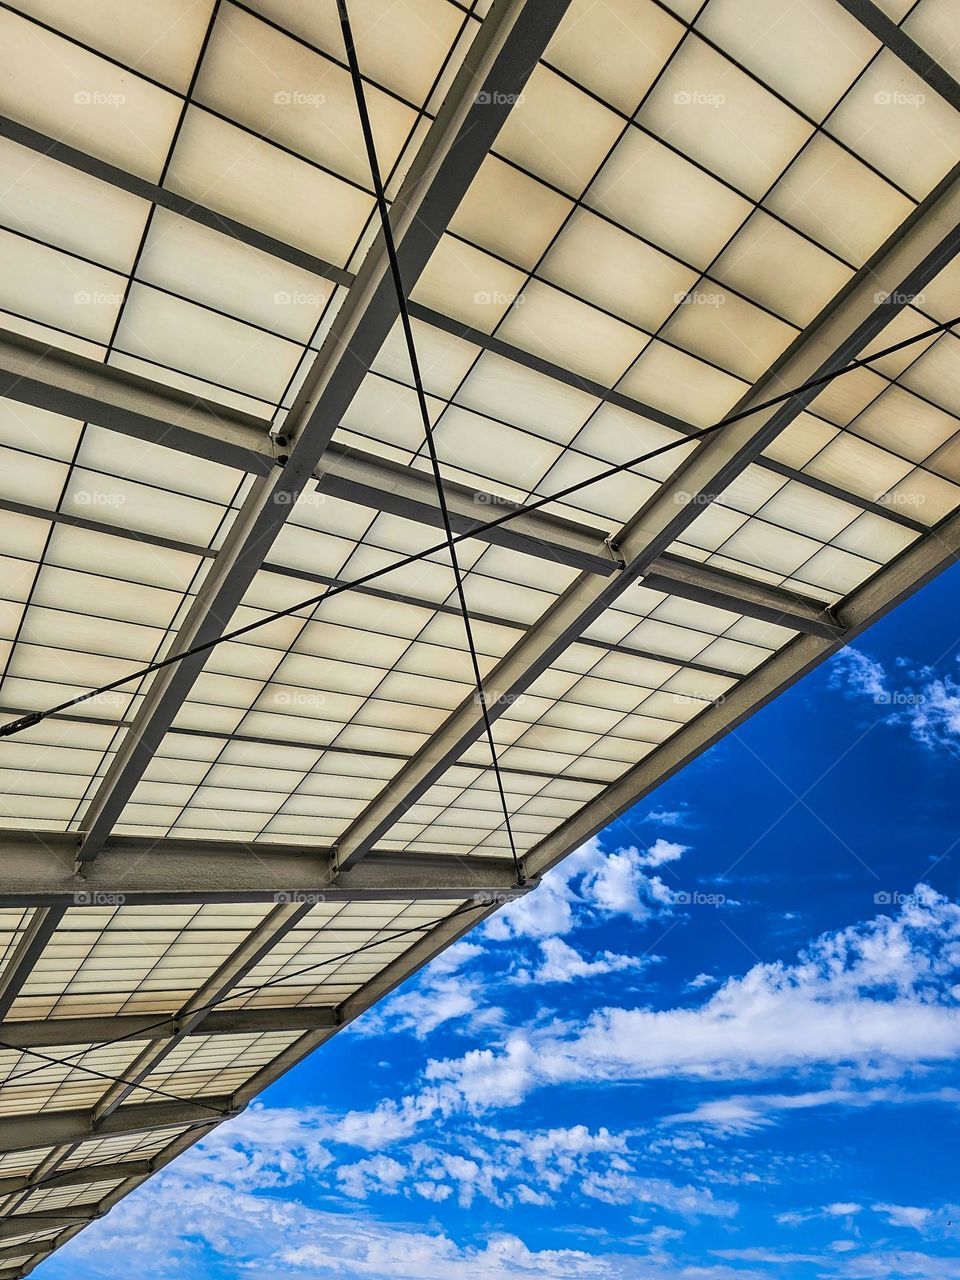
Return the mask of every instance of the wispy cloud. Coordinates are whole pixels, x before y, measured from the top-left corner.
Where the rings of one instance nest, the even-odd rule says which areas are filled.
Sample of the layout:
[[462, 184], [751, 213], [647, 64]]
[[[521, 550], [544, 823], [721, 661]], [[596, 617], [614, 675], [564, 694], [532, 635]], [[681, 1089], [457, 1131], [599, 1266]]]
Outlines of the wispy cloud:
[[960, 744], [960, 682], [948, 671], [940, 673], [930, 666], [914, 668], [907, 658], [898, 660], [893, 671], [887, 671], [881, 663], [855, 648], [847, 648], [835, 656], [831, 663], [828, 686], [851, 697], [868, 698], [883, 712], [884, 723], [905, 727], [915, 740], [929, 749], [956, 752]]
[[787, 1072], [843, 1064], [884, 1072], [893, 1078], [910, 1065], [949, 1061], [960, 1055], [960, 908], [925, 886], [920, 886], [896, 918], [882, 915], [866, 923], [821, 936], [797, 957], [795, 964], [759, 963], [740, 978], [729, 979], [699, 1007], [662, 1009], [612, 1007], [599, 1010], [571, 1029], [517, 1029], [496, 1049], [475, 1049], [460, 1058], [431, 1063], [421, 1102], [432, 1096], [436, 1108], [482, 1108], [518, 1102], [536, 1088], [579, 1081], [632, 1080], [678, 1077], [723, 1080], [777, 1077]]
[[605, 951], [597, 953], [593, 959], [587, 958], [560, 937], [542, 939], [539, 945], [541, 957], [539, 965], [534, 969], [521, 968], [513, 980], [521, 984], [532, 983], [540, 984], [567, 983], [611, 973], [628, 971], [639, 972], [657, 960], [654, 956], [632, 956]]

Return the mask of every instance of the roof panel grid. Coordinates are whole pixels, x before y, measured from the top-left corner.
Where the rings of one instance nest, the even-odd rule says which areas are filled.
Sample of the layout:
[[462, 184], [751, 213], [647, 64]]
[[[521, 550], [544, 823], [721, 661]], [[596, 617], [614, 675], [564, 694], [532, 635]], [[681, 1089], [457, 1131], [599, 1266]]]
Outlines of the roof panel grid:
[[[251, 1098], [261, 1088], [572, 849], [941, 567], [958, 548], [957, 473], [957, 95], [923, 63], [924, 50], [944, 52], [944, 6], [931, 0], [895, 17], [922, 52], [906, 60], [836, 2], [501, 0], [469, 10], [453, 0], [350, 0], [357, 56], [408, 299], [395, 296], [346, 50], [334, 8], [272, 0], [158, 7], [23, 0], [0, 13], [13, 70], [1, 90], [0, 178], [9, 194], [0, 217], [0, 531], [4, 540], [0, 716], [40, 715], [0, 744], [0, 1165], [7, 1264], [21, 1271]], [[408, 307], [423, 380], [426, 425], [397, 312]], [[451, 517], [471, 634], [466, 633], [437, 484]], [[16, 1214], [59, 1213], [43, 1231]]]

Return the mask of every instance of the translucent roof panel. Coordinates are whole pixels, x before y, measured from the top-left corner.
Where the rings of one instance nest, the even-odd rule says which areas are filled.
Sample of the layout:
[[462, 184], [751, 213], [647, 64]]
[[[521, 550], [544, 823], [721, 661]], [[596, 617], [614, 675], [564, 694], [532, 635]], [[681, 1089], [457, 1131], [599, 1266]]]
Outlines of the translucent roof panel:
[[[46, 1210], [96, 1217], [456, 938], [947, 563], [960, 547], [960, 269], [950, 235], [960, 220], [958, 106], [835, 0], [526, 0], [350, 0], [357, 56], [396, 241], [423, 393], [411, 368], [336, 8], [283, 0], [161, 5], [19, 0], [0, 11], [6, 62], [0, 147], [0, 719], [29, 721], [0, 741], [0, 1167], [3, 1217]], [[947, 3], [881, 6], [923, 52], [957, 73]], [[23, 1272], [74, 1232], [12, 1224], [6, 1266]]]

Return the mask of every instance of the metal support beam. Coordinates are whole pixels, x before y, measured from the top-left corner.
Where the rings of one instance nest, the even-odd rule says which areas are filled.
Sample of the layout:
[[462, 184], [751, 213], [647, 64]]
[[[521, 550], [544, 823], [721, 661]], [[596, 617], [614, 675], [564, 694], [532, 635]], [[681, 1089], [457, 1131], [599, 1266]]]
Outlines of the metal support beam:
[[[836, 632], [837, 626], [824, 605], [790, 591], [769, 586], [747, 577], [675, 556], [665, 555], [654, 561], [643, 582], [653, 589], [698, 600], [717, 607], [766, 621], [775, 621], [792, 629]], [[379, 585], [368, 584], [354, 588], [358, 593], [458, 616], [458, 607], [394, 591]], [[639, 658], [676, 664], [678, 660], [666, 654], [593, 638], [582, 638], [580, 644]], [[347, 580], [299, 568], [291, 568], [267, 562], [263, 570], [308, 583], [335, 586], [350, 585]], [[512, 618], [472, 610], [470, 618], [523, 632], [529, 625]], [[738, 678], [740, 673], [692, 660], [680, 665], [714, 674]]]
[[[271, 547], [396, 320], [397, 305], [383, 233], [375, 238], [284, 423], [282, 466], [254, 491], [237, 518], [229, 546], [220, 552], [177, 642], [178, 651], [222, 634]], [[392, 210], [393, 229], [405, 288], [413, 289], [568, 6], [570, 0], [496, 0], [466, 54], [452, 86], [404, 180]], [[149, 761], [203, 668], [206, 653], [171, 665], [155, 677], [147, 697], [82, 820], [81, 862], [97, 856]]]
[[[477, 533], [480, 540], [608, 577], [619, 566], [607, 543], [604, 531], [539, 511], [521, 515], [521, 506], [497, 495], [446, 479], [443, 487], [454, 532], [471, 531], [478, 523], [511, 511], [518, 513], [509, 523]], [[326, 452], [317, 487], [323, 493], [438, 528], [444, 527], [437, 502], [436, 484], [430, 472], [422, 471], [352, 448], [332, 443]]]
[[[411, 316], [430, 326], [441, 330], [499, 356], [621, 409], [641, 419], [660, 424], [685, 435], [693, 434], [698, 428], [675, 415], [639, 400], [615, 388], [609, 388], [579, 373], [515, 346], [495, 335], [490, 335], [412, 301], [409, 306]], [[817, 477], [765, 456], [758, 456], [753, 464], [815, 490], [839, 496], [849, 505], [864, 509], [919, 532], [926, 532], [926, 526], [898, 508], [881, 504], [849, 492], [837, 495], [835, 487]]]
[[906, 31], [889, 17], [871, 0], [839, 0], [841, 6], [927, 84], [956, 110], [960, 112], [960, 85], [946, 69], [928, 52], [917, 44]]
[[276, 258], [286, 261], [340, 285], [349, 285], [353, 278], [350, 272], [261, 231], [120, 168], [101, 158], [82, 151], [61, 140], [42, 133], [8, 117], [0, 117], [0, 136], [19, 145], [211, 229]]
[[641, 402], [616, 389], [608, 388], [604, 384], [508, 342], [502, 338], [470, 327], [463, 322], [412, 300], [408, 308], [412, 318], [491, 353], [608, 403], [687, 435], [695, 429], [691, 424], [673, 414]]
[[158, 1129], [183, 1126], [208, 1128], [213, 1124], [240, 1113], [230, 1097], [215, 1096], [202, 1100], [129, 1104], [121, 1107], [96, 1125], [93, 1110], [44, 1111], [36, 1114], [0, 1117], [0, 1151], [4, 1153], [83, 1142], [91, 1138], [133, 1133], [148, 1133]]
[[[46, 1048], [94, 1044], [119, 1039], [126, 1041], [170, 1039], [183, 1028], [177, 1010], [166, 1015], [157, 1014], [102, 1016], [0, 1022], [0, 1048]], [[275, 1008], [216, 1009], [208, 1013], [203, 1022], [202, 1036], [245, 1035], [281, 1031], [305, 1031], [335, 1028], [339, 1026], [335, 1006], [283, 1006]]]
[[[451, 945], [498, 909], [500, 902], [477, 903], [475, 908], [459, 915], [449, 917], [423, 938], [417, 941], [338, 1007], [337, 1015], [340, 1026], [351, 1022], [417, 972], [441, 951]], [[248, 1081], [234, 1096], [234, 1103], [245, 1105], [265, 1088], [310, 1054], [335, 1033], [321, 1029], [307, 1033]]]
[[110, 840], [100, 857], [77, 872], [74, 866], [76, 837], [71, 833], [33, 833], [17, 830], [0, 830], [0, 907], [27, 905], [49, 908], [170, 903], [272, 902], [295, 911], [326, 901], [411, 901], [422, 899], [454, 901], [502, 902], [529, 890], [516, 885], [516, 870], [511, 858], [374, 852], [360, 869], [340, 871], [332, 849], [303, 850], [289, 845], [224, 841], [161, 840], [116, 837]]
[[266, 421], [123, 370], [7, 330], [0, 330], [0, 396], [72, 418], [79, 418], [132, 437], [205, 458], [252, 474], [267, 475], [274, 471], [276, 450], [273, 446]]
[[[580, 570], [610, 577], [621, 565], [605, 531], [535, 510], [529, 513], [490, 492], [447, 481], [444, 486], [450, 516], [457, 532], [467, 531], [496, 512], [512, 509], [519, 513], [511, 523], [476, 532], [478, 540]], [[653, 564], [646, 585], [764, 620], [780, 622], [795, 629], [837, 629], [822, 606], [793, 592], [765, 585], [740, 575], [673, 556], [663, 556]], [[323, 493], [435, 527], [441, 523], [434, 482], [429, 475], [362, 451], [330, 442], [317, 488]], [[203, 558], [214, 558], [215, 553], [205, 547], [183, 543], [67, 513], [46, 510], [12, 500], [0, 499], [0, 508], [117, 537], [170, 548]], [[263, 569], [309, 583], [344, 585], [346, 580], [264, 561]], [[355, 589], [365, 594], [398, 597], [381, 586], [361, 586]], [[457, 608], [405, 597], [413, 603], [458, 614]], [[492, 623], [526, 629], [524, 624], [485, 615]], [[110, 382], [110, 370], [104, 369], [103, 382]], [[655, 585], [650, 575], [662, 580]]]
[[530, 851], [525, 863], [532, 873], [542, 874], [646, 796], [707, 749], [892, 610], [937, 575], [960, 561], [960, 516], [955, 514], [877, 573], [849, 596], [839, 612], [846, 631], [843, 640], [804, 635], [797, 638], [743, 680], [720, 704], [712, 705]]
[[20, 1276], [26, 1276], [48, 1256], [60, 1242], [38, 1240], [34, 1244], [8, 1244], [0, 1245], [0, 1262], [8, 1262], [16, 1258], [31, 1258], [31, 1262], [22, 1270], [18, 1267], [5, 1268], [0, 1273], [0, 1280], [16, 1280]]
[[0, 1196], [41, 1189], [46, 1190], [67, 1186], [81, 1186], [148, 1176], [153, 1170], [152, 1160], [135, 1159], [102, 1164], [94, 1164], [47, 1175], [39, 1183], [26, 1176], [0, 1177]]
[[169, 1053], [204, 1021], [214, 1003], [221, 999], [241, 981], [251, 969], [267, 955], [283, 935], [296, 926], [312, 909], [312, 903], [283, 904], [275, 907], [181, 1008], [177, 1016], [177, 1029], [169, 1038], [148, 1043], [131, 1064], [123, 1070], [123, 1078], [109, 1087], [94, 1109], [94, 1122], [97, 1126], [113, 1113], [137, 1089], [137, 1084], [146, 1078]]
[[84, 1225], [97, 1218], [99, 1213], [96, 1205], [82, 1205], [73, 1210], [39, 1211], [0, 1218], [0, 1240], [11, 1240], [30, 1233], [66, 1229], [80, 1224]]
[[[667, 483], [654, 494], [615, 541], [626, 567], [607, 580], [582, 574], [497, 665], [484, 681], [490, 717], [499, 715], [630, 586], [642, 578], [696, 518], [705, 503], [713, 501], [817, 396], [819, 388], [796, 394], [783, 404], [749, 413], [701, 443]], [[739, 412], [842, 368], [876, 338], [912, 298], [960, 253], [960, 166], [910, 216], [884, 247], [865, 265], [741, 403]], [[465, 699], [381, 793], [351, 825], [337, 845], [341, 867], [351, 867], [381, 841], [400, 818], [484, 732], [483, 719], [475, 698]]]
[[0, 975], [0, 1018], [5, 1017], [16, 1000], [24, 983], [27, 979], [62, 917], [64, 908], [58, 905], [38, 905], [33, 911], [30, 919], [13, 953]]
[[844, 629], [826, 606], [795, 593], [767, 585], [724, 570], [701, 565], [666, 552], [655, 560], [643, 577], [643, 586], [810, 634], [833, 638], [841, 636]]
[[918, 533], [925, 534], [929, 532], [929, 526], [895, 506], [881, 501], [875, 501], [853, 493], [820, 477], [799, 470], [772, 457], [766, 456], [757, 460], [757, 465], [768, 471], [808, 488], [875, 515]]
[[[261, 476], [273, 471], [279, 451], [270, 435], [270, 423], [174, 390], [151, 380], [0, 330], [0, 395], [69, 416], [84, 418], [121, 433]], [[332, 441], [327, 445], [318, 474], [318, 488], [326, 494], [442, 529], [432, 475]], [[602, 574], [610, 574], [617, 565], [601, 530], [537, 511], [479, 535], [485, 541]], [[454, 526], [458, 533], [516, 506], [502, 497], [450, 481], [444, 485]], [[48, 517], [89, 528], [91, 522], [84, 517], [55, 513]], [[120, 536], [137, 537], [137, 533], [121, 529]]]

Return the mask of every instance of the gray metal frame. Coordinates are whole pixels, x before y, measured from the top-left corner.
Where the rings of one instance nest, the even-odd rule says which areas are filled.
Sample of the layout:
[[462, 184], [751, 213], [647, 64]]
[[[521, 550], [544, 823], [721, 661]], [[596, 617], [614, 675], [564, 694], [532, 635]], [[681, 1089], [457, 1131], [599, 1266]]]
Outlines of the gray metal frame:
[[[84, 403], [72, 405], [74, 414], [88, 411], [99, 400], [109, 408], [106, 417], [123, 401], [123, 410], [112, 415], [111, 429], [221, 461], [225, 449], [236, 459], [248, 459], [250, 468], [270, 465], [271, 443], [261, 422], [223, 415], [211, 402], [190, 401], [189, 410], [182, 409], [181, 396], [146, 378], [135, 378], [91, 361], [84, 371]], [[447, 480], [444, 490], [454, 532], [469, 532], [481, 523], [509, 511], [516, 513], [509, 523], [475, 532], [478, 540], [608, 578], [623, 566], [603, 530], [540, 510], [528, 511], [492, 493]], [[434, 482], [430, 474], [330, 441], [317, 472], [318, 492], [438, 528], [442, 527]], [[837, 632], [827, 610], [793, 592], [767, 586], [732, 573], [666, 556], [650, 568], [657, 588], [796, 629], [824, 634]], [[72, 514], [43, 511], [5, 500], [0, 507], [53, 520], [213, 558], [209, 550], [119, 528]], [[41, 347], [34, 357], [22, 357], [30, 373], [14, 392], [17, 399], [30, 387], [57, 391], [55, 402], [66, 412], [70, 403], [58, 391], [67, 383], [60, 354]], [[18, 376], [20, 340], [0, 339], [0, 365], [11, 387]], [[263, 568], [311, 581], [306, 573], [265, 562]], [[887, 517], [896, 510], [870, 504]], [[31, 404], [43, 397], [31, 394]]]
[[878, 39], [891, 52], [922, 79], [956, 110], [960, 112], [960, 85], [948, 71], [928, 52], [919, 46], [902, 27], [889, 18], [872, 0], [839, 0], [840, 5]]
[[[0, 1049], [46, 1048], [98, 1043], [110, 1040], [167, 1040], [181, 1029], [179, 1012], [172, 1011], [167, 1014], [133, 1014], [87, 1017], [50, 1018], [39, 1021], [25, 1020], [0, 1022]], [[334, 1029], [339, 1023], [335, 1005], [319, 1006], [289, 1006], [216, 1009], [208, 1013], [203, 1023], [202, 1035], [242, 1035], [289, 1031], [305, 1032], [320, 1029]]]
[[[75, 837], [0, 833], [0, 904], [25, 903], [34, 909], [0, 988], [0, 1043], [26, 1049], [126, 1036], [147, 1042], [122, 1083], [113, 1085], [91, 1109], [0, 1119], [0, 1152], [52, 1147], [41, 1169], [43, 1186], [123, 1180], [90, 1209], [15, 1211], [0, 1222], [0, 1239], [56, 1229], [57, 1240], [0, 1246], [0, 1260], [32, 1259], [5, 1274], [26, 1274], [56, 1247], [204, 1134], [517, 892], [514, 867], [501, 858], [451, 859], [381, 853], [375, 846], [394, 820], [478, 737], [481, 726], [473, 702], [459, 708], [352, 827], [338, 849], [111, 840], [112, 826], [203, 663], [181, 662], [153, 685], [86, 817], [80, 869], [74, 867]], [[196, 449], [255, 476], [250, 497], [224, 550], [218, 553], [177, 643], [181, 648], [221, 633], [322, 454], [324, 491], [433, 525], [437, 519], [426, 476], [330, 445], [330, 437], [395, 318], [379, 241], [357, 277], [56, 142], [53, 157], [350, 288], [346, 302], [287, 425], [290, 444], [272, 440], [268, 424], [12, 336], [0, 342], [0, 392], [189, 452]], [[960, 515], [948, 519], [832, 611], [800, 597], [681, 560], [667, 549], [697, 512], [692, 499], [709, 501], [787, 425], [811, 397], [796, 397], [781, 408], [752, 415], [703, 445], [623, 531], [612, 552], [601, 532], [541, 514], [527, 514], [486, 540], [578, 568], [581, 577], [496, 667], [487, 686], [493, 708], [504, 705], [498, 694], [519, 692], [634, 582], [793, 627], [798, 637], [525, 856], [525, 890], [560, 859], [960, 555]], [[182, 1008], [149, 1020], [138, 1016], [22, 1023], [9, 1020], [9, 1009], [67, 905], [95, 902], [98, 894], [135, 901], [275, 901], [274, 910]], [[339, 1007], [230, 1010], [207, 1008], [231, 990], [320, 897], [457, 900], [464, 904]], [[746, 398], [744, 408], [853, 358], [960, 248], [960, 195], [952, 174]], [[411, 288], [499, 128], [494, 106], [478, 111], [468, 68], [435, 124], [394, 209], [405, 280]], [[271, 1030], [304, 1033], [232, 1097], [132, 1104], [127, 1097], [179, 1040], [190, 1034], [242, 1034]], [[519, 90], [566, 6], [563, 0], [498, 0], [468, 60], [496, 102]], [[189, 1125], [157, 1156], [59, 1172], [56, 1164], [84, 1139]], [[960, 103], [957, 83], [868, 0], [840, 1], [955, 107]], [[448, 485], [458, 530], [489, 513], [471, 489]], [[500, 353], [583, 388], [585, 380], [511, 348]], [[34, 1178], [0, 1178], [0, 1195], [28, 1195], [39, 1181]], [[52, 140], [15, 124], [6, 135], [38, 151]], [[913, 518], [843, 494], [844, 498], [921, 531]], [[475, 339], [463, 326], [413, 307], [414, 316]], [[763, 458], [760, 465], [828, 491], [831, 487]], [[479, 335], [479, 346], [496, 351], [498, 340]], [[663, 421], [636, 401], [630, 410]], [[869, 295], [891, 295], [877, 307]]]
[[933, 530], [928, 538], [913, 545], [847, 598], [839, 614], [847, 630], [842, 641], [801, 635], [741, 682], [720, 705], [712, 705], [561, 827], [529, 851], [525, 864], [531, 872], [540, 875], [647, 795], [683, 767], [889, 612], [937, 575], [960, 561], [960, 517], [953, 515]]
[[[398, 310], [382, 231], [372, 243], [284, 424], [282, 464], [254, 486], [198, 594], [176, 641], [177, 653], [221, 635], [267, 555], [295, 501], [320, 461], [335, 429], [394, 324]], [[466, 55], [450, 91], [404, 181], [392, 209], [393, 230], [406, 288], [412, 290], [542, 53], [570, 0], [496, 0]], [[146, 767], [202, 669], [206, 654], [188, 657], [158, 673], [131, 730], [127, 732], [81, 822], [84, 837], [78, 856], [81, 863], [96, 858]]]
[[193, 1101], [133, 1103], [120, 1107], [99, 1121], [94, 1109], [84, 1109], [43, 1112], [39, 1114], [0, 1118], [0, 1151], [5, 1153], [74, 1144], [96, 1138], [122, 1134], [151, 1133], [157, 1129], [182, 1126], [207, 1128], [240, 1112], [244, 1107], [235, 1105], [232, 1098], [219, 1096]]
[[[485, 684], [491, 718], [500, 714], [624, 591], [642, 578], [695, 518], [703, 504], [722, 492], [815, 398], [816, 390], [808, 390], [783, 404], [739, 418], [720, 433], [706, 439], [640, 511], [614, 542], [625, 562], [622, 572], [602, 580], [582, 574], [488, 675]], [[737, 407], [738, 414], [820, 376], [844, 368], [960, 251], [960, 166], [917, 209], [789, 349], [775, 367]], [[483, 720], [474, 699], [466, 699], [342, 836], [337, 848], [342, 867], [349, 867], [365, 856], [483, 732]]]
[[512, 858], [373, 852], [362, 868], [343, 871], [332, 848], [300, 848], [280, 843], [112, 838], [97, 859], [75, 869], [76, 836], [70, 833], [35, 833], [0, 829], [0, 907], [37, 907], [37, 925], [30, 924], [8, 973], [28, 972], [52, 926], [38, 913], [72, 907], [173, 903], [272, 902], [282, 905], [315, 904], [325, 901], [505, 900], [529, 890], [529, 885], [518, 886]]

